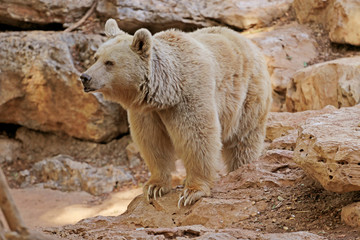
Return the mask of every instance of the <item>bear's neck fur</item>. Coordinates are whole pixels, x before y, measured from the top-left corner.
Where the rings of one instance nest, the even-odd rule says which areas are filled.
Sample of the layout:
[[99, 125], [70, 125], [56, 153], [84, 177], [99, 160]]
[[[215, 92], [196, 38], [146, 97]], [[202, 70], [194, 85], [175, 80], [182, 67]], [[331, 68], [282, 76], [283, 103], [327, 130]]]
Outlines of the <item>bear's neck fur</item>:
[[162, 41], [161, 48], [157, 46], [157, 39], [154, 39], [150, 55], [148, 61], [148, 70], [142, 82], [139, 87], [141, 93], [140, 95], [139, 102], [161, 109], [167, 108], [175, 105], [180, 102], [181, 94], [181, 75], [179, 72], [180, 68], [176, 65], [179, 62], [174, 54], [169, 54], [172, 50], [168, 44], [164, 46], [167, 42]]

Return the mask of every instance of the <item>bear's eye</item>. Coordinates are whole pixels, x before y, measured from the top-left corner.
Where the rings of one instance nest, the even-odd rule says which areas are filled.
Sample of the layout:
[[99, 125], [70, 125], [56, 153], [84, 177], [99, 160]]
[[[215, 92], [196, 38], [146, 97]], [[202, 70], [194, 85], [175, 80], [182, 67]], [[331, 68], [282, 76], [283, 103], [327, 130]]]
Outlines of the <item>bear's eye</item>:
[[110, 66], [114, 65], [114, 62], [110, 61], [106, 61], [105, 64], [106, 66]]

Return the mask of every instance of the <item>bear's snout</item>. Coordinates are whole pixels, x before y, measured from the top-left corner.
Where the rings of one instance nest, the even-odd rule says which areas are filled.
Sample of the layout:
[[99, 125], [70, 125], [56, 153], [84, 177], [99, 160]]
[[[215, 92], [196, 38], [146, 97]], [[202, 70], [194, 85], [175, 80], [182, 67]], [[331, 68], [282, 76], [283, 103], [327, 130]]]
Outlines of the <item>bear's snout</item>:
[[81, 73], [80, 79], [84, 87], [84, 91], [87, 92], [89, 92], [93, 90], [93, 89], [90, 88], [90, 82], [92, 78], [92, 77], [87, 74], [83, 73], [82, 75]]

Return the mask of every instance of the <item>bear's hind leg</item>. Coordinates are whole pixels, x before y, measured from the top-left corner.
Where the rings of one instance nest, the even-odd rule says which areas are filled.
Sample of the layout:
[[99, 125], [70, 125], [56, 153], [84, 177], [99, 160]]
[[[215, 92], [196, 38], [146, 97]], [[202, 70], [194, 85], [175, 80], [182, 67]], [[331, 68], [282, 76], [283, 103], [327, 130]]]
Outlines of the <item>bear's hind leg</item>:
[[130, 124], [131, 134], [133, 139], [139, 147], [141, 155], [145, 161], [151, 173], [151, 177], [143, 187], [144, 196], [148, 199], [159, 197], [167, 193], [171, 190], [171, 171], [175, 169], [175, 154], [173, 145], [163, 124], [158, 116], [154, 113], [144, 113], [140, 114], [132, 111], [128, 111], [128, 116]]
[[242, 134], [239, 131], [239, 135], [235, 136], [230, 140], [223, 143], [223, 151], [222, 149], [223, 158], [227, 166], [228, 173], [229, 172], [233, 171], [239, 168], [239, 167], [252, 161], [259, 157], [261, 153], [263, 148], [264, 134], [264, 130], [261, 128], [256, 128], [249, 131], [246, 136], [238, 136]]

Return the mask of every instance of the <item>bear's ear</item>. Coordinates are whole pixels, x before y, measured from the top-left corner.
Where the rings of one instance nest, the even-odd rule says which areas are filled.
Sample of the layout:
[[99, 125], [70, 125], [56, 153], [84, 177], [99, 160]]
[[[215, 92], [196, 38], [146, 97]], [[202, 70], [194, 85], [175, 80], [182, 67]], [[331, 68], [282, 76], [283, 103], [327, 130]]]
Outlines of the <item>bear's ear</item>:
[[114, 37], [116, 36], [125, 33], [121, 30], [120, 30], [117, 24], [116, 20], [112, 19], [108, 19], [105, 25], [105, 32], [106, 36], [110, 38], [110, 37]]
[[146, 29], [142, 28], [142, 29], [137, 30], [134, 35], [132, 44], [131, 45], [132, 50], [137, 53], [141, 56], [144, 57], [148, 57], [152, 46], [152, 36], [150, 32]]

